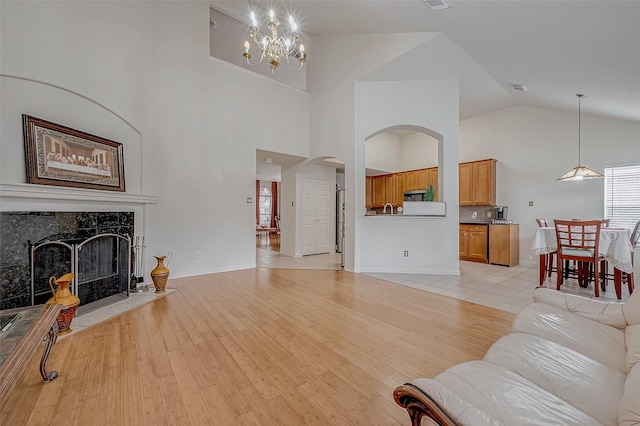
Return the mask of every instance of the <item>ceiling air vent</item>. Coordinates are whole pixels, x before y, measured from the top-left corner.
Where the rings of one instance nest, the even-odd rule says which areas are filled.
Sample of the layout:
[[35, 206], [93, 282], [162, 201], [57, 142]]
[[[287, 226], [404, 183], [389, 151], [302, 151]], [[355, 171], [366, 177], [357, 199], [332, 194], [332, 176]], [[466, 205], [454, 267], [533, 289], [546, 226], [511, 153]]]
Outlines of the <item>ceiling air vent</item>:
[[526, 85], [518, 84], [511, 84], [512, 89], [518, 91], [528, 92], [529, 90], [527, 86]]
[[426, 4], [434, 10], [439, 10], [446, 9], [452, 6], [452, 4], [447, 0], [424, 0]]

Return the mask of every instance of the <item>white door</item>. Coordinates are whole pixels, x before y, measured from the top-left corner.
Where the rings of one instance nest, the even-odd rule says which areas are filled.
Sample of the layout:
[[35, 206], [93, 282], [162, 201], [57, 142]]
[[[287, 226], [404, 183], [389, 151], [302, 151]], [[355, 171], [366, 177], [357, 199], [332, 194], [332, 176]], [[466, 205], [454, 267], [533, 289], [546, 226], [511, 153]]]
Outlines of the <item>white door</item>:
[[329, 181], [325, 180], [305, 177], [303, 181], [302, 198], [302, 254], [306, 255], [330, 253], [330, 237], [331, 233], [330, 224], [330, 196]]

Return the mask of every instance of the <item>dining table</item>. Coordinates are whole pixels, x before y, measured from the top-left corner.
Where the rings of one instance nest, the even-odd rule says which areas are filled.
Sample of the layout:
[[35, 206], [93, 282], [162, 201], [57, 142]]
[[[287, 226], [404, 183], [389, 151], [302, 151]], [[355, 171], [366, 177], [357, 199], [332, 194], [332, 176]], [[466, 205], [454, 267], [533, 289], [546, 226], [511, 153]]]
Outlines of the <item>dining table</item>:
[[[633, 266], [632, 262], [633, 248], [630, 241], [631, 233], [630, 229], [620, 228], [601, 228], [599, 237], [598, 252], [614, 269], [614, 282], [616, 285], [616, 293], [620, 287], [621, 273], [623, 272], [629, 274], [633, 273]], [[540, 285], [544, 283], [546, 259], [548, 255], [557, 251], [557, 243], [555, 227], [538, 227], [536, 232], [532, 246], [531, 254], [539, 256], [540, 280]]]
[[260, 226], [256, 226], [256, 235], [260, 240], [261, 236], [264, 236], [265, 241], [268, 241], [269, 236], [277, 231], [278, 230], [274, 227]]

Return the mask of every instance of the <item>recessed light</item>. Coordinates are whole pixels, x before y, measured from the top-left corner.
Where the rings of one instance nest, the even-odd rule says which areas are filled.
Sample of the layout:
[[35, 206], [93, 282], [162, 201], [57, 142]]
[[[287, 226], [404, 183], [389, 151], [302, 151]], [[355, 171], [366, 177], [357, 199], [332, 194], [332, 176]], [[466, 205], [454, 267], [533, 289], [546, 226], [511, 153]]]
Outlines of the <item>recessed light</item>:
[[449, 8], [453, 5], [447, 0], [424, 0], [426, 4], [434, 10], [440, 10]]
[[518, 84], [510, 84], [513, 90], [528, 92], [529, 90], [527, 86], [526, 85]]

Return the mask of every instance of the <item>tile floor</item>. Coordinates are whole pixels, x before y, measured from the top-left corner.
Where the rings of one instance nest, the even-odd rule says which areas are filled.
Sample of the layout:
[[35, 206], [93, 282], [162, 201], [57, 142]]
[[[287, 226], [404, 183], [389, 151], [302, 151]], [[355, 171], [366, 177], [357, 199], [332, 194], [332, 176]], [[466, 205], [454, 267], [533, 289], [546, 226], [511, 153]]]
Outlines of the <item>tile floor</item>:
[[[511, 268], [500, 266], [461, 261], [460, 266], [461, 273], [459, 276], [443, 275], [399, 274], [365, 274], [399, 284], [451, 297], [514, 313], [518, 313], [520, 309], [531, 303], [533, 290], [538, 284], [538, 267], [522, 265]], [[587, 288], [580, 288], [575, 279], [567, 279], [562, 287], [562, 291], [596, 299], [593, 295], [593, 283]], [[606, 292], [601, 293], [599, 300], [610, 301], [617, 301], [613, 284], [610, 280]], [[552, 288], [556, 288], [556, 276], [554, 274], [544, 282], [546, 286]], [[622, 295], [622, 302], [629, 297], [628, 289], [624, 285]]]

